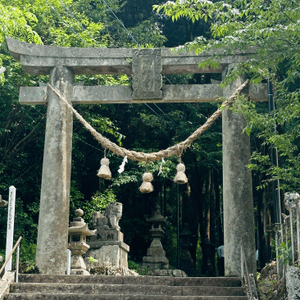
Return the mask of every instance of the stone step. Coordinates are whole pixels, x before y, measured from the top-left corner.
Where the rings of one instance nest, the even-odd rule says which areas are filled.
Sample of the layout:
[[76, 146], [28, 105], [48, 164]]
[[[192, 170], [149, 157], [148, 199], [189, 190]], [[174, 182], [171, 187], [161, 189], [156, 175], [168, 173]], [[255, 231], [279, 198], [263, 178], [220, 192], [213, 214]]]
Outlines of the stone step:
[[108, 295], [102, 294], [104, 295], [88, 294], [90, 295], [82, 294], [35, 294], [10, 294], [4, 298], [7, 300], [52, 300], [247, 300], [247, 296], [190, 296], [152, 295]]
[[127, 284], [91, 284], [49, 283], [19, 283], [11, 285], [11, 293], [15, 293], [24, 294], [28, 293], [51, 294], [59, 294], [63, 293], [74, 294], [82, 293], [87, 294], [118, 294], [127, 295], [131, 294], [136, 295], [159, 295], [182, 296], [196, 296], [200, 295], [207, 296], [244, 296], [245, 292], [244, 288], [240, 287], [191, 286], [177, 286], [155, 285]]
[[65, 275], [50, 275], [28, 274], [19, 274], [19, 282], [38, 283], [72, 283], [95, 284], [99, 283], [104, 284], [130, 284], [153, 285], [181, 286], [208, 286], [231, 287], [241, 287], [241, 279], [236, 277], [174, 277], [152, 276], [103, 276], [95, 275], [87, 276]]

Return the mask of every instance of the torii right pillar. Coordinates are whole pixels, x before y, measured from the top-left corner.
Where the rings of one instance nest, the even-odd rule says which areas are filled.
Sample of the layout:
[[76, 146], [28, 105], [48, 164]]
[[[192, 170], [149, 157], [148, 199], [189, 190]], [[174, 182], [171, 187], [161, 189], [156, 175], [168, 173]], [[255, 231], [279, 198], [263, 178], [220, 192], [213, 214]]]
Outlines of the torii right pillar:
[[[225, 110], [222, 115], [223, 162], [223, 198], [224, 220], [224, 245], [225, 267], [225, 276], [241, 276], [241, 243], [243, 243], [249, 273], [256, 274], [255, 243], [254, 215], [252, 181], [251, 171], [246, 167], [250, 162], [250, 138], [243, 130], [246, 126], [246, 122], [242, 114], [234, 113], [230, 110]], [[227, 98], [245, 81], [240, 76], [237, 80], [223, 89], [223, 96]], [[228, 65], [229, 69], [234, 67], [234, 65]]]

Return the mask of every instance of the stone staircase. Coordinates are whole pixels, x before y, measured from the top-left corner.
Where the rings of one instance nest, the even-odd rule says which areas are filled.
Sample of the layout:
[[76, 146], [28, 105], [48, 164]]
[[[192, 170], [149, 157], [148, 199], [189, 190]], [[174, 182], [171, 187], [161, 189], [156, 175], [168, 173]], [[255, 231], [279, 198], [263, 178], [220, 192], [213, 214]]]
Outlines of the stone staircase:
[[157, 300], [161, 299], [166, 300], [196, 300], [200, 299], [215, 300], [247, 300], [245, 289], [241, 286], [241, 282], [240, 278], [231, 278], [227, 277], [215, 278], [211, 278], [203, 277], [199, 278], [141, 276], [81, 276], [65, 275], [55, 276], [53, 275], [19, 274], [19, 283], [12, 284], [10, 290], [10, 294], [5, 297], [6, 300], [35, 300], [39, 299], [56, 300], [61, 300], [65, 299], [72, 300], [77, 300], [81, 299], [88, 300], [100, 299], [113, 300], [132, 300], [136, 299], [141, 300]]

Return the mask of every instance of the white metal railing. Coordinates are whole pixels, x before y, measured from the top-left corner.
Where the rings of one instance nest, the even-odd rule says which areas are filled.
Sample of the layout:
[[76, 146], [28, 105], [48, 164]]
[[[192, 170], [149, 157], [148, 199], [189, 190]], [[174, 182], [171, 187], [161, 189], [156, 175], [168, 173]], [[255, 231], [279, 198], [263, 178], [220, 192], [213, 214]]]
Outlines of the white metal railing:
[[67, 251], [67, 275], [70, 275], [71, 265], [71, 252], [69, 248]]
[[18, 282], [19, 266], [19, 251], [20, 243], [22, 239], [22, 237], [21, 235], [13, 248], [7, 257], [5, 261], [0, 270], [0, 277], [6, 266], [10, 260], [12, 256], [16, 249], [17, 249], [17, 253], [16, 272], [16, 282]]

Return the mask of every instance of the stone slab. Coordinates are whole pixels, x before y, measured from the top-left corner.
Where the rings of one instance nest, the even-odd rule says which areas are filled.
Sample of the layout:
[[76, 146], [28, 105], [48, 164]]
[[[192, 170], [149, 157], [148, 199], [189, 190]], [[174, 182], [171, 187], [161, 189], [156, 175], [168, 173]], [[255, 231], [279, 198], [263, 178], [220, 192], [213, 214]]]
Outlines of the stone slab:
[[[56, 66], [64, 66], [72, 69], [75, 74], [132, 74], [132, 68], [131, 61], [135, 53], [140, 49], [120, 48], [76, 48], [60, 47], [30, 44], [22, 42], [6, 37], [6, 42], [11, 53], [16, 60], [20, 60], [24, 70], [32, 74], [39, 75], [48, 75], [50, 69]], [[183, 51], [179, 52], [174, 52], [170, 49], [166, 48], [161, 48], [162, 70], [163, 73], [203, 73], [207, 72], [211, 73], [215, 71], [209, 68], [199, 69], [198, 66], [200, 62], [209, 58], [215, 53], [221, 52], [222, 50], [207, 52], [197, 55], [195, 53]], [[248, 51], [238, 51], [229, 54], [220, 59], [220, 66], [216, 68], [218, 73], [221, 73], [224, 68], [227, 64], [242, 62], [251, 57], [255, 52], [255, 48]]]
[[3, 300], [5, 296], [9, 293], [10, 287], [10, 285], [14, 282], [15, 272], [7, 271], [9, 272], [5, 272], [5, 273], [1, 279], [0, 282], [0, 300]]
[[67, 283], [69, 284], [54, 283], [48, 284], [50, 283], [20, 283], [16, 284], [12, 284], [11, 286], [11, 290], [15, 293], [19, 293], [23, 294], [28, 293], [39, 293], [58, 294], [62, 293], [83, 294], [81, 293], [87, 294], [91, 294], [95, 293], [95, 284], [86, 284], [88, 283], [82, 284], [73, 284]]
[[[85, 261], [87, 268], [88, 269], [89, 269], [93, 266], [100, 266], [105, 265], [107, 264], [111, 266], [116, 267], [128, 268], [128, 251], [125, 250], [117, 245], [109, 245], [107, 246], [103, 246], [99, 249], [89, 249], [87, 253], [86, 254]], [[92, 256], [93, 258], [98, 260], [98, 262], [93, 262], [95, 263], [90, 262], [88, 258], [88, 257]]]
[[75, 283], [79, 284], [82, 283], [87, 284], [91, 283], [96, 284], [94, 283], [99, 283], [106, 284], [104, 283], [115, 284], [122, 284], [124, 278], [129, 278], [130, 280], [130, 276], [126, 277], [127, 276], [106, 276], [96, 275], [86, 276], [64, 275], [50, 275], [30, 274], [19, 274], [19, 282], [22, 283], [62, 283], [60, 284]]
[[141, 100], [152, 99], [162, 99], [162, 90], [161, 92], [162, 84], [162, 78], [161, 71], [162, 73], [161, 53], [161, 49], [139, 49], [133, 57], [132, 62], [132, 70], [133, 74], [132, 79], [132, 86], [133, 90], [132, 95], [133, 99]]
[[169, 262], [169, 260], [164, 256], [144, 256], [143, 259], [143, 263], [148, 263], [153, 264], [151, 263], [155, 264], [157, 263], [168, 264]]
[[300, 299], [300, 269], [299, 267], [291, 266], [287, 266], [286, 277], [286, 288], [289, 300], [295, 300]]
[[114, 276], [92, 275], [87, 277], [83, 276], [63, 275], [51, 275], [29, 274], [19, 274], [19, 283], [59, 283], [64, 284], [73, 283], [82, 284], [80, 283], [95, 284], [128, 284], [151, 285], [184, 286], [204, 286], [227, 287], [241, 287], [241, 278], [235, 277], [177, 277], [145, 276]]
[[[142, 100], [132, 99], [132, 90], [130, 86], [74, 86], [73, 89], [72, 104], [119, 104], [142, 103], [169, 103], [192, 102], [221, 102], [221, 97], [223, 97], [223, 92], [218, 84], [204, 84], [202, 85], [166, 85], [162, 87], [163, 97], [161, 100]], [[45, 91], [46, 91], [44, 87], [20, 87], [19, 100], [21, 104], [30, 105], [46, 104]], [[249, 92], [250, 99], [254, 101], [267, 101], [268, 99], [267, 85], [263, 83], [258, 85], [250, 84]]]
[[220, 298], [219, 296], [214, 297], [214, 296], [208, 298], [207, 296], [170, 296], [162, 295], [164, 296], [156, 295], [101, 295], [101, 298], [99, 298], [99, 295], [95, 295], [89, 294], [91, 295], [79, 294], [68, 295], [60, 294], [51, 295], [45, 294], [11, 294], [7, 296], [7, 300], [39, 300], [43, 299], [52, 300], [83, 300], [81, 299], [90, 300], [100, 300], [98, 299], [107, 300], [209, 300], [221, 300], [219, 299], [226, 300], [247, 300], [247, 296], [225, 296]]
[[116, 229], [111, 228], [109, 229], [104, 229], [99, 226], [96, 226], [96, 234], [93, 236], [91, 236], [90, 243], [91, 243], [94, 245], [92, 246], [97, 245], [98, 242], [108, 242], [108, 243], [113, 242], [117, 242], [119, 241], [124, 243], [119, 245], [122, 247], [124, 244], [124, 247], [128, 246], [123, 242], [124, 237], [122, 232]]
[[104, 246], [112, 246], [116, 245], [118, 246], [125, 251], [129, 252], [130, 248], [127, 244], [121, 241], [89, 241], [90, 249], [98, 249]]
[[144, 295], [182, 295], [181, 287], [177, 287], [171, 286], [173, 287], [154, 285], [144, 285], [134, 284], [128, 285], [130, 284], [116, 285], [101, 285], [97, 284], [99, 285], [95, 285], [95, 293], [98, 294], [123, 294]]
[[174, 285], [179, 286], [208, 286], [223, 287], [227, 286], [228, 287], [241, 287], [241, 278], [235, 277], [200, 277], [202, 278], [196, 277], [179, 278], [181, 277], [174, 279]]
[[187, 287], [182, 287], [182, 296], [189, 296], [187, 295], [195, 296], [199, 295], [214, 296], [246, 296], [245, 289], [241, 287], [217, 287], [217, 288], [213, 286], [200, 287], [186, 286]]

